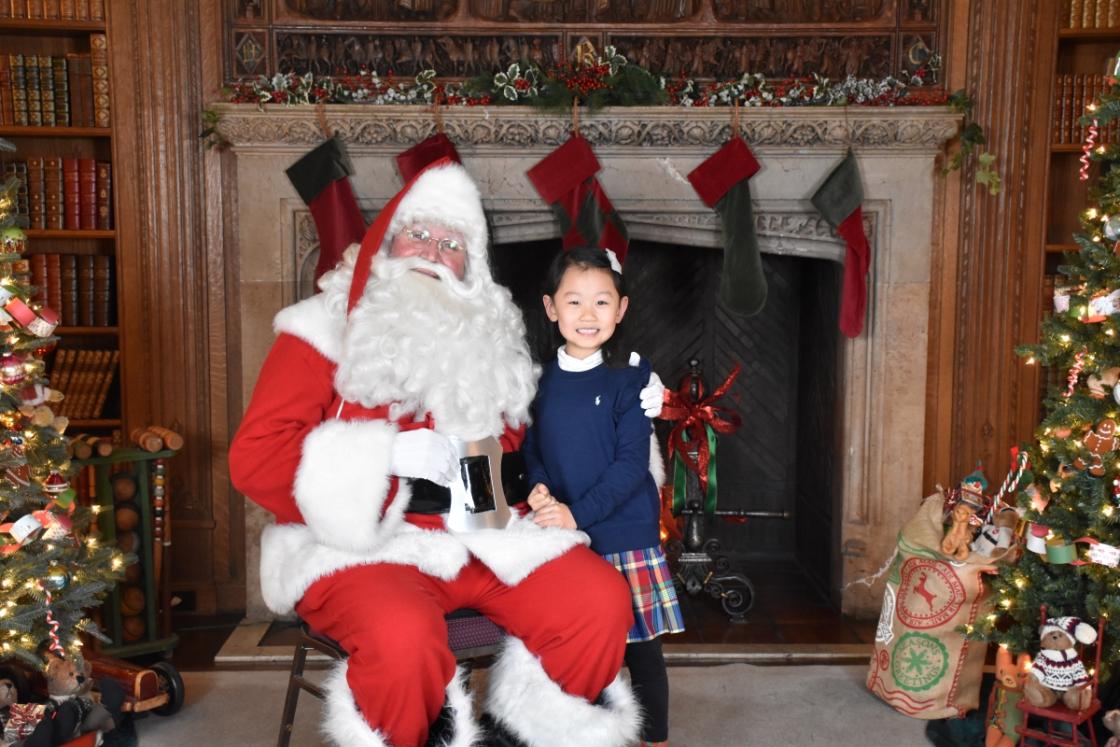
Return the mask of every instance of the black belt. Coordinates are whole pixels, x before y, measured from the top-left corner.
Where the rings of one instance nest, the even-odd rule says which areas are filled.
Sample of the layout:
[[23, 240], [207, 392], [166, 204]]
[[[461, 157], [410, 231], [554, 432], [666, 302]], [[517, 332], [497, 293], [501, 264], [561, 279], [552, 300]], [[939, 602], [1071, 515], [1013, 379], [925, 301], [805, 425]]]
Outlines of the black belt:
[[[460, 460], [460, 474], [474, 499], [477, 511], [493, 510], [493, 488], [491, 484], [486, 457], [465, 457]], [[425, 479], [416, 478], [409, 480], [412, 495], [406, 511], [421, 514], [444, 514], [449, 512], [451, 500], [450, 489]], [[527, 497], [528, 489], [524, 459], [520, 451], [503, 454], [501, 465], [502, 488], [508, 503], [522, 502]]]

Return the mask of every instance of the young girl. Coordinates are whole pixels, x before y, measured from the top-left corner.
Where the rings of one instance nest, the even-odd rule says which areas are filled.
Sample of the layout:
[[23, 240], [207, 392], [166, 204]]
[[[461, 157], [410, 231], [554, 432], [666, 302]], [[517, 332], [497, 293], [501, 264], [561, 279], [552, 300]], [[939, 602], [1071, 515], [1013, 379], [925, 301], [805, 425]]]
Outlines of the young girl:
[[533, 421], [523, 446], [530, 484], [535, 484], [529, 499], [537, 525], [577, 528], [591, 536], [591, 547], [624, 574], [630, 586], [636, 620], [629, 633], [625, 657], [635, 695], [644, 709], [643, 745], [665, 745], [668, 732], [668, 682], [659, 636], [684, 630], [670, 572], [660, 546], [658, 490], [650, 471], [650, 423], [636, 397], [651, 373], [647, 362], [631, 367], [610, 342], [628, 307], [621, 271], [614, 256], [600, 249], [578, 248], [559, 255], [550, 268], [543, 301], [547, 316], [555, 324], [564, 343], [542, 374], [533, 410]]

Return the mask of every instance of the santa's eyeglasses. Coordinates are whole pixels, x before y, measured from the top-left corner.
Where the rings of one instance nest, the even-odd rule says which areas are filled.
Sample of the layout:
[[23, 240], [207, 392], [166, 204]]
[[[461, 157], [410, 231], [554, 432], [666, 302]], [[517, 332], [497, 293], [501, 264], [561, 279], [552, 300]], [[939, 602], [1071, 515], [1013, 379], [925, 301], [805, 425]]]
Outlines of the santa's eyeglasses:
[[404, 230], [405, 235], [414, 240], [425, 242], [434, 243], [440, 252], [446, 254], [457, 254], [464, 250], [463, 244], [458, 240], [451, 238], [447, 238], [437, 239], [432, 236], [431, 232], [426, 229], [420, 228], [413, 228]]

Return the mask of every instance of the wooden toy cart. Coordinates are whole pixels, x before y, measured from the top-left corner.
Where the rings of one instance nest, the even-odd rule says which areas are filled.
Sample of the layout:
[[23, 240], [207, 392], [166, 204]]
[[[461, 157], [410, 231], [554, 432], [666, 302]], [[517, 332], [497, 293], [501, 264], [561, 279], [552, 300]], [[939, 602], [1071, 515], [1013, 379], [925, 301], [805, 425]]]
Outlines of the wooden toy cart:
[[153, 452], [124, 447], [109, 455], [75, 461], [83, 473], [77, 484], [85, 491], [84, 500], [101, 507], [97, 525], [103, 539], [137, 556], [138, 562], [127, 569], [126, 579], [111, 592], [102, 607], [102, 626], [113, 642], [87, 654], [95, 677], [109, 676], [121, 683], [128, 695], [125, 708], [137, 712], [152, 710], [161, 715], [171, 715], [181, 707], [184, 696], [183, 681], [172, 663], [162, 660], [148, 666], [139, 666], [124, 659], [160, 654], [167, 658], [179, 640], [171, 630], [169, 585], [166, 580], [167, 558], [170, 545], [168, 459], [176, 453], [170, 449]]

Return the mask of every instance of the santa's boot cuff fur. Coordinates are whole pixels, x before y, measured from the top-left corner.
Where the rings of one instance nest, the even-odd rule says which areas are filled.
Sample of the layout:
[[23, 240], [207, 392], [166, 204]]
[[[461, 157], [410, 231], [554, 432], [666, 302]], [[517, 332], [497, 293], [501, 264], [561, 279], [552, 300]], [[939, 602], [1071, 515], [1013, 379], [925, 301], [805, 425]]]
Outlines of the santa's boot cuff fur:
[[594, 705], [583, 698], [566, 693], [547, 675], [538, 658], [529, 651], [519, 639], [509, 636], [490, 670], [489, 688], [485, 708], [488, 714], [530, 747], [570, 747], [574, 745], [594, 745], [598, 747], [625, 747], [637, 742], [641, 721], [641, 711], [627, 683], [618, 676], [603, 692], [601, 705]]
[[[323, 683], [326, 692], [325, 715], [321, 730], [331, 742], [339, 747], [392, 747], [381, 732], [370, 728], [355, 703], [346, 678], [348, 662], [343, 661], [335, 665]], [[467, 672], [460, 667], [446, 687], [447, 705], [452, 713], [453, 730], [449, 739], [442, 742], [439, 747], [472, 747], [478, 744], [482, 734], [473, 716], [471, 699], [466, 689]]]

